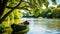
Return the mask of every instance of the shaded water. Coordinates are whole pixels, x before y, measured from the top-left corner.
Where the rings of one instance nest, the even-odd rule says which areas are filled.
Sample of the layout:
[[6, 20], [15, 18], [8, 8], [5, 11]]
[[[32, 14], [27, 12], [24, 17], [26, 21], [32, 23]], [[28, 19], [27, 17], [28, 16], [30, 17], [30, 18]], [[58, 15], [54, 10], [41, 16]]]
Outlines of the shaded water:
[[26, 20], [30, 22], [29, 26], [30, 30], [26, 33], [29, 34], [60, 34], [60, 19], [43, 19], [31, 18], [22, 18], [22, 21], [26, 21]]

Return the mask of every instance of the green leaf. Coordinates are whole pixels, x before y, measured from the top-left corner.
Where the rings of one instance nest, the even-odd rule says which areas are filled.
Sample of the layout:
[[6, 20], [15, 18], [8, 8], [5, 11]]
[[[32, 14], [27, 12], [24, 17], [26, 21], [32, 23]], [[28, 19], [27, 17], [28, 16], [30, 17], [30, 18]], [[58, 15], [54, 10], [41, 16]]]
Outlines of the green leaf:
[[57, 4], [56, 0], [51, 0], [55, 6]]

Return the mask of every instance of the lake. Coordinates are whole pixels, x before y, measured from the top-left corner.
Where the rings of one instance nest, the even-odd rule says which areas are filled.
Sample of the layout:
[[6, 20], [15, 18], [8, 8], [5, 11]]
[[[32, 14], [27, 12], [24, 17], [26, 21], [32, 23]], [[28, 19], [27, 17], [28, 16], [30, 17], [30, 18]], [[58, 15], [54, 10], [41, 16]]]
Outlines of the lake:
[[43, 19], [31, 18], [22, 18], [22, 21], [26, 21], [26, 20], [30, 22], [29, 26], [30, 30], [26, 33], [29, 34], [60, 34], [60, 19]]

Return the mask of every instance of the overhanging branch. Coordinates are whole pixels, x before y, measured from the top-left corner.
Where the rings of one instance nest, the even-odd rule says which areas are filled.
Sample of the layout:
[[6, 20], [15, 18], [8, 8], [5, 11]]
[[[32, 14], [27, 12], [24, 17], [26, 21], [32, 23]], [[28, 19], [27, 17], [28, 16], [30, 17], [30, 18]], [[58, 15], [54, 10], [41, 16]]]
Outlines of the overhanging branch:
[[18, 4], [19, 5], [17, 5], [6, 14], [0, 19], [0, 24], [4, 21], [7, 16], [17, 7], [21, 4], [22, 0], [20, 0]]
[[6, 6], [6, 8], [13, 9], [14, 8], [15, 9], [19, 9], [27, 7], [28, 7], [30, 6], [26, 6], [20, 7], [19, 6], [15, 8], [14, 7]]

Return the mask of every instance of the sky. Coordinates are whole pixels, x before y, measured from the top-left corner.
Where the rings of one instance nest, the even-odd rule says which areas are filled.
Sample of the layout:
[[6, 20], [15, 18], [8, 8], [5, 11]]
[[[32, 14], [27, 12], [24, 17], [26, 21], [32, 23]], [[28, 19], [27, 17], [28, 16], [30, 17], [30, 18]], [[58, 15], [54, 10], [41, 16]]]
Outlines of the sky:
[[[50, 6], [57, 7], [58, 4], [59, 5], [60, 4], [60, 0], [56, 0], [57, 4], [57, 5], [54, 5], [52, 4], [51, 0], [48, 0], [50, 4], [49, 3], [49, 8]], [[44, 4], [42, 8], [45, 9], [46, 7], [45, 8]]]
[[[51, 3], [50, 4], [49, 6], [56, 6], [52, 4], [51, 0], [47, 0]], [[55, 0], [57, 1], [57, 5], [60, 4], [60, 0]]]
[[57, 3], [60, 4], [60, 0], [57, 0]]

